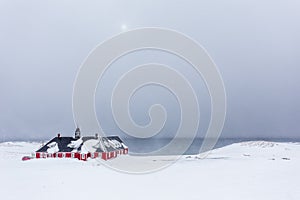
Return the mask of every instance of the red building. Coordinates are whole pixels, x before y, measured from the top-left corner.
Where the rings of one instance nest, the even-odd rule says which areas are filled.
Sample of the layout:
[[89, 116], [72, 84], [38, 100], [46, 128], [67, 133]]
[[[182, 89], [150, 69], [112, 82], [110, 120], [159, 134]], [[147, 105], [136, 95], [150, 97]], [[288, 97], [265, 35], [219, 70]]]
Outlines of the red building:
[[99, 137], [97, 133], [95, 136], [87, 136], [81, 137], [80, 130], [78, 127], [75, 132], [75, 137], [63, 137], [59, 134], [35, 152], [33, 153], [31, 157], [26, 156], [21, 160], [27, 160], [33, 158], [39, 159], [42, 158], [73, 158], [85, 161], [88, 159], [100, 158], [104, 160], [115, 158], [119, 155], [123, 155], [128, 154], [128, 148], [118, 136]]

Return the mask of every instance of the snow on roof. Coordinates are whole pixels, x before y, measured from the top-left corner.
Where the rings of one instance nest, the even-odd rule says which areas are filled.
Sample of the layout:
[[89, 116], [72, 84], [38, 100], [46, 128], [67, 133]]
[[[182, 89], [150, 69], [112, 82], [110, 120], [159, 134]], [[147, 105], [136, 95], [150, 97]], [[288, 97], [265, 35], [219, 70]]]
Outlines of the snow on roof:
[[117, 149], [123, 149], [127, 148], [127, 147], [118, 136], [99, 137], [89, 136], [82, 137], [78, 139], [76, 139], [72, 137], [63, 137], [59, 136], [54, 138], [47, 143], [39, 149], [38, 148], [37, 152], [46, 152], [50, 153], [50, 152], [54, 153], [59, 152], [107, 152], [114, 151]]

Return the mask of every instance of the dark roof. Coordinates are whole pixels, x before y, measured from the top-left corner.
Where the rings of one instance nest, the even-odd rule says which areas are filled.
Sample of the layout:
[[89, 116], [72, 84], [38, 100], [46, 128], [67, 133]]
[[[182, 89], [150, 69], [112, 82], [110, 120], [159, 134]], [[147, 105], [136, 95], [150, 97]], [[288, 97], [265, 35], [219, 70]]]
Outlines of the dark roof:
[[48, 144], [53, 143], [51, 142], [56, 142], [58, 145], [58, 149], [59, 147], [60, 152], [70, 152], [74, 149], [69, 147], [68, 148], [68, 144], [72, 142], [70, 141], [75, 141], [76, 139], [72, 137], [55, 137], [38, 150], [35, 152], [46, 152], [49, 147], [48, 148]]
[[[72, 137], [55, 137], [47, 143], [42, 147], [35, 152], [47, 152], [48, 148], [49, 148], [48, 145], [53, 142], [56, 142], [58, 146], [59, 152], [70, 152], [74, 150], [73, 148], [68, 147], [68, 145], [72, 142], [70, 141], [74, 141], [79, 140]], [[123, 144], [122, 140], [117, 136], [110, 136], [106, 137], [101, 137], [103, 141], [114, 140], [115, 140]], [[106, 145], [105, 147], [106, 151], [108, 152], [113, 151], [117, 149], [124, 149], [123, 145], [119, 146], [120, 147], [115, 148], [111, 146], [107, 147]], [[89, 140], [94, 139], [92, 140], [99, 139], [94, 136], [84, 136], [83, 138], [82, 136], [83, 143]], [[95, 148], [96, 152], [102, 152], [104, 151], [100, 148]], [[77, 149], [79, 151], [81, 151], [82, 143]]]

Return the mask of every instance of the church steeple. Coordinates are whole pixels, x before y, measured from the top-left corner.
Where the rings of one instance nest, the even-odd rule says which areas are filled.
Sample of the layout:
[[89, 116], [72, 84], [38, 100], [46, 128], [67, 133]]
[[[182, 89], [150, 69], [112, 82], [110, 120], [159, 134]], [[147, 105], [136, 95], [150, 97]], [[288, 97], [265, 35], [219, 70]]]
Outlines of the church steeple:
[[75, 139], [79, 139], [81, 137], [81, 133], [79, 128], [77, 127], [75, 131]]

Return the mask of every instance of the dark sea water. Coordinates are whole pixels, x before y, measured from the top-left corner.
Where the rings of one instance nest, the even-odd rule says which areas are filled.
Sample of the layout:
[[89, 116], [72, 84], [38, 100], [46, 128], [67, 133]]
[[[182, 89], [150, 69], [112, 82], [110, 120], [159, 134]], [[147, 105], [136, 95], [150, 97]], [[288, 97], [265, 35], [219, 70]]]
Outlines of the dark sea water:
[[[169, 149], [164, 153], [155, 154], [155, 151], [159, 150], [167, 145], [171, 142], [173, 138], [157, 139], [140, 139], [122, 138], [125, 144], [125, 145], [129, 147], [129, 154], [134, 155], [173, 155], [178, 154], [176, 149]], [[214, 147], [214, 149], [222, 147], [236, 143], [248, 141], [261, 141], [284, 142], [300, 142], [300, 139], [296, 139], [284, 138], [280, 139], [274, 138], [229, 138], [223, 139], [225, 138], [220, 138]], [[198, 138], [193, 140], [192, 144], [187, 149], [183, 155], [189, 155], [198, 154], [202, 144], [203, 140]], [[50, 140], [51, 138], [47, 139], [39, 140], [26, 140], [29, 142], [39, 142], [44, 143]], [[185, 143], [187, 139], [175, 139], [176, 144], [180, 145]], [[11, 140], [1, 140], [0, 142], [13, 141], [26, 141], [21, 139]]]
[[[158, 150], [166, 145], [171, 142], [172, 138], [168, 139], [123, 139], [124, 142], [129, 148], [130, 153], [134, 155], [137, 154], [147, 154], [152, 155], [154, 151]], [[226, 146], [235, 143], [243, 142], [248, 141], [259, 141], [264, 140], [262, 141], [284, 142], [299, 142], [300, 140], [299, 138], [298, 140], [292, 139], [277, 139], [255, 138], [233, 138], [227, 139], [229, 138], [225, 139], [219, 139], [214, 147], [214, 149]], [[189, 155], [198, 154], [202, 144], [203, 140], [204, 139], [194, 139], [193, 143], [191, 144], [184, 154]], [[176, 150], [169, 149], [167, 153], [164, 153], [168, 155], [173, 155]], [[184, 139], [175, 139], [178, 144], [184, 143]]]

